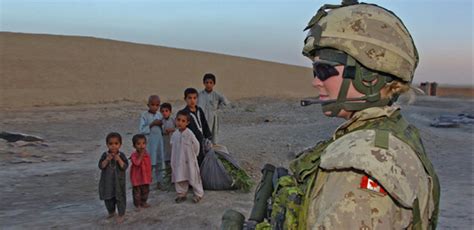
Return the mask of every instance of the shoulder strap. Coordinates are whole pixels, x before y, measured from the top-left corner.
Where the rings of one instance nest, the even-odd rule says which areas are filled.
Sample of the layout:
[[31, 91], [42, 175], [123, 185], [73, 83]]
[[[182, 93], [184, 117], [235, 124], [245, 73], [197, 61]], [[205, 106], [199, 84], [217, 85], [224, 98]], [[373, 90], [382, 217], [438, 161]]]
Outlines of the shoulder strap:
[[290, 169], [298, 182], [302, 182], [307, 176], [311, 174], [317, 170], [321, 162], [321, 155], [323, 150], [330, 144], [335, 140], [330, 139], [325, 141], [320, 142], [313, 148], [300, 154], [300, 155], [290, 163]]
[[[415, 151], [425, 170], [432, 179], [433, 185], [432, 195], [434, 203], [434, 210], [430, 222], [429, 229], [436, 229], [439, 212], [440, 190], [440, 184], [437, 175], [431, 162], [426, 154], [418, 129], [410, 124], [404, 119], [399, 110], [391, 116], [382, 118], [369, 122], [362, 126], [350, 131], [351, 132], [363, 129], [374, 129], [376, 132], [375, 146], [382, 148], [388, 148], [388, 135], [390, 133], [411, 147]], [[421, 221], [421, 219], [417, 220], [416, 218], [420, 218], [419, 207], [417, 208], [413, 208], [413, 212], [414, 224]], [[418, 206], [418, 200], [415, 200], [414, 207]]]

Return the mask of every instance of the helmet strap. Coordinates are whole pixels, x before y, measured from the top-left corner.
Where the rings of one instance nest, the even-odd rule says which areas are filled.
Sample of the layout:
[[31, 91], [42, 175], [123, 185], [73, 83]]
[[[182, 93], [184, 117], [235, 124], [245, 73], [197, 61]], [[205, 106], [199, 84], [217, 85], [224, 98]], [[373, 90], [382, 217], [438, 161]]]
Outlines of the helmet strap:
[[[381, 99], [380, 91], [386, 84], [390, 80], [389, 77], [376, 73], [367, 69], [361, 65], [353, 58], [349, 54], [347, 57], [343, 74], [343, 78], [337, 100], [333, 102], [322, 105], [323, 112], [331, 112], [330, 116], [334, 117], [338, 115], [341, 110], [350, 111], [357, 111], [372, 107], [379, 107], [391, 104], [393, 100], [387, 99]], [[347, 96], [349, 89], [351, 82], [356, 90], [364, 95], [363, 97], [347, 99]]]

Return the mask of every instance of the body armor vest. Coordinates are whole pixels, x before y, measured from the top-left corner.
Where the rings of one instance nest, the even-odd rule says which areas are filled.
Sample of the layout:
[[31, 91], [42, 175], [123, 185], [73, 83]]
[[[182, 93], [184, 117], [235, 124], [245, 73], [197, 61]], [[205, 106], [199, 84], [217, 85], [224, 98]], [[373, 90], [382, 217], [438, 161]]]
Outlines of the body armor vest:
[[[310, 151], [304, 153], [290, 163], [290, 169], [294, 175], [279, 178], [278, 183], [273, 193], [271, 209], [270, 222], [263, 222], [257, 225], [257, 229], [306, 229], [306, 216], [309, 206], [309, 197], [318, 177], [319, 167], [321, 160], [321, 155], [326, 148], [337, 139], [351, 132], [368, 129], [375, 130], [375, 147], [388, 149], [389, 137], [390, 133], [411, 147], [419, 158], [427, 174], [432, 178], [433, 184], [432, 197], [434, 201], [434, 208], [428, 229], [435, 229], [437, 222], [439, 210], [440, 191], [440, 187], [438, 178], [431, 163], [426, 154], [418, 131], [414, 126], [408, 124], [401, 115], [399, 110], [389, 117], [376, 118], [368, 121], [361, 126], [351, 130], [346, 129], [338, 130], [335, 135], [335, 139], [331, 139], [320, 143]], [[422, 229], [418, 199], [415, 199], [413, 206], [413, 218], [412, 229]]]

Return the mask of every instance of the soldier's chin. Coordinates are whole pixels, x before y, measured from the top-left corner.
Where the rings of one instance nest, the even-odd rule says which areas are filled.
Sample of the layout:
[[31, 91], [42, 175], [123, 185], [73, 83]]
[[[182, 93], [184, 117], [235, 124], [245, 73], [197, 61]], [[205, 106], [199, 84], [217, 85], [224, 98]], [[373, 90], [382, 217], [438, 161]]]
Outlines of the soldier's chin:
[[341, 110], [336, 116], [333, 116], [331, 111], [324, 111], [323, 114], [328, 117], [340, 117], [345, 118], [347, 113], [345, 110]]
[[331, 117], [331, 112], [330, 111], [327, 111], [323, 112], [325, 116]]

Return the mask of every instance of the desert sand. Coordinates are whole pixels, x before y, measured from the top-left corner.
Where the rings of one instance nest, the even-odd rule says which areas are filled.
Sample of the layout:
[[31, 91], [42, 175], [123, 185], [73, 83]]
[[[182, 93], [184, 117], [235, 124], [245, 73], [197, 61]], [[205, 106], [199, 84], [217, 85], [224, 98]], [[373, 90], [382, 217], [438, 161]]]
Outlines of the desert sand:
[[[200, 88], [202, 74], [209, 71], [218, 74], [218, 89], [231, 98], [232, 104], [222, 111], [221, 144], [227, 146], [231, 153], [252, 176], [257, 183], [260, 178], [260, 169], [266, 162], [285, 167], [296, 153], [330, 136], [332, 131], [344, 120], [324, 117], [319, 106], [300, 107], [298, 98], [317, 95], [310, 86], [311, 72], [306, 68], [222, 55], [127, 43], [91, 38], [0, 33], [1, 51], [1, 69], [0, 131], [20, 132], [40, 136], [46, 141], [39, 143], [8, 143], [0, 138], [0, 229], [30, 229], [58, 228], [63, 229], [110, 229], [118, 227], [113, 221], [107, 220], [105, 207], [98, 197], [98, 181], [100, 173], [97, 163], [101, 153], [106, 150], [104, 137], [109, 132], [118, 130], [124, 137], [123, 151], [128, 155], [132, 152], [131, 138], [137, 131], [139, 112], [146, 110], [145, 99], [150, 93], [159, 93], [165, 101], [171, 101], [175, 111], [183, 107], [182, 88], [192, 86]], [[470, 229], [473, 224], [473, 126], [468, 124], [452, 129], [441, 129], [428, 126], [436, 116], [444, 114], [474, 113], [474, 99], [462, 99], [431, 97], [418, 97], [413, 105], [402, 105], [404, 116], [419, 128], [427, 151], [440, 177], [442, 189], [439, 229]], [[150, 195], [151, 208], [137, 213], [133, 208], [130, 183], [127, 182], [128, 199], [126, 218], [122, 228], [159, 229], [218, 229], [222, 213], [229, 207], [244, 213], [248, 218], [254, 194], [235, 191], [207, 191], [201, 203], [195, 205], [190, 201], [180, 204], [173, 203], [174, 193], [153, 190]], [[269, 75], [273, 80], [266, 84]]]
[[14, 107], [48, 105], [66, 105], [110, 102], [126, 100], [133, 101], [142, 101], [151, 94], [159, 93], [163, 100], [174, 100], [182, 98], [184, 89], [191, 86], [198, 87], [202, 85], [202, 76], [207, 72], [213, 72], [217, 77], [217, 87], [231, 99], [267, 96], [272, 97], [301, 97], [310, 95], [312, 88], [307, 82], [311, 80], [312, 71], [308, 68], [232, 56], [116, 41], [96, 38], [52, 35], [40, 35], [0, 32], [0, 107]]
[[[111, 131], [118, 131], [125, 137], [122, 150], [128, 155], [132, 152], [131, 136], [136, 132], [139, 112], [145, 109], [145, 104], [127, 102], [109, 104], [30, 108], [2, 111], [1, 130], [18, 131], [43, 137], [46, 141], [39, 145], [10, 144], [0, 139], [0, 195], [0, 221], [2, 229], [23, 228], [113, 228], [117, 225], [112, 221], [105, 220], [106, 212], [104, 205], [98, 198], [98, 181], [100, 172], [97, 163], [101, 153], [106, 150], [104, 136]], [[286, 166], [296, 153], [328, 137], [342, 120], [327, 118], [322, 115], [319, 106], [309, 107], [300, 107], [297, 100], [290, 99], [255, 98], [235, 101], [232, 106], [222, 111], [223, 124], [220, 143], [227, 146], [234, 156], [257, 182], [260, 177], [260, 169], [265, 162], [280, 166]], [[453, 129], [439, 129], [428, 126], [432, 119], [441, 114], [474, 113], [473, 100], [419, 98], [414, 105], [404, 107], [403, 112], [408, 120], [419, 127], [428, 153], [440, 177], [442, 189], [441, 210], [439, 229], [469, 229], [473, 222], [473, 184], [472, 163], [473, 145], [472, 124]], [[132, 203], [130, 183], [128, 181], [128, 206], [124, 228], [163, 229], [218, 229], [223, 211], [228, 208], [233, 208], [242, 212], [248, 217], [253, 198], [252, 194], [235, 191], [206, 191], [203, 202], [195, 205], [189, 200], [183, 204], [174, 204], [174, 192], [152, 191], [150, 195], [151, 208], [141, 212], [135, 212]], [[175, 108], [181, 108], [183, 104], [175, 101]]]

